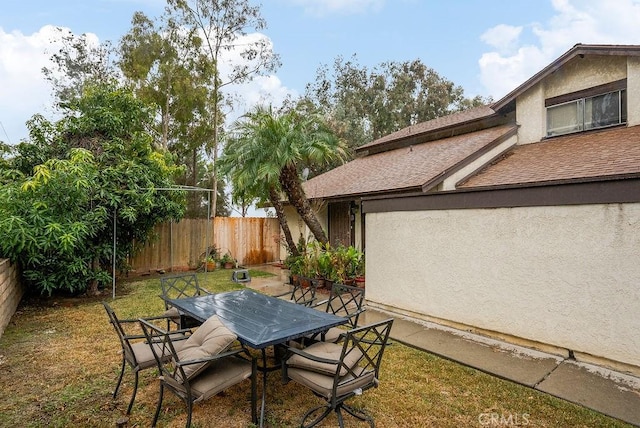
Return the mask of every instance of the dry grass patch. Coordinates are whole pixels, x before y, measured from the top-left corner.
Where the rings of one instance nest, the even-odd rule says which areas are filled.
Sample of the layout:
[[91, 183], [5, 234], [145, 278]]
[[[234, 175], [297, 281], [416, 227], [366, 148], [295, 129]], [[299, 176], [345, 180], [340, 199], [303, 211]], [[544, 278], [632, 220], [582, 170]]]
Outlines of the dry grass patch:
[[[0, 341], [0, 426], [40, 427], [45, 426], [113, 427], [126, 410], [132, 389], [133, 376], [127, 367], [119, 396], [113, 401], [111, 396], [120, 368], [119, 343], [99, 300], [84, 298], [55, 298], [48, 300], [29, 300], [22, 304]], [[573, 404], [396, 343], [387, 348], [383, 363], [380, 388], [366, 392], [351, 403], [372, 413], [378, 427], [438, 427], [483, 426], [479, 420], [480, 414], [489, 413], [526, 418], [527, 427], [625, 427], [629, 425]], [[268, 375], [266, 422], [271, 427], [297, 427], [304, 412], [322, 401], [294, 382], [282, 385], [279, 371]], [[193, 427], [251, 427], [249, 408], [249, 381], [230, 388], [222, 394], [194, 407]], [[117, 299], [106, 298], [121, 319], [159, 314], [164, 310], [158, 278], [146, 278], [119, 284]], [[149, 426], [155, 410], [158, 390], [157, 371], [153, 369], [141, 372], [139, 387], [129, 426]], [[159, 425], [166, 427], [183, 427], [187, 416], [183, 403], [171, 393], [166, 393]], [[243, 287], [230, 281], [228, 270], [199, 275], [201, 285], [214, 293]], [[321, 426], [337, 426], [337, 419], [333, 415]], [[346, 417], [346, 426], [366, 426]], [[252, 278], [261, 274], [252, 270]], [[257, 386], [262, 389], [261, 375]]]

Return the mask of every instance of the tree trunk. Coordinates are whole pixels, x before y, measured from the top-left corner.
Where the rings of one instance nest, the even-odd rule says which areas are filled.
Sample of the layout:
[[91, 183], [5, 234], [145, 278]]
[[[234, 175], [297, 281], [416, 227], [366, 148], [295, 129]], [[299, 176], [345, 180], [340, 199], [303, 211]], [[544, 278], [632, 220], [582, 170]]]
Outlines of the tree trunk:
[[[93, 279], [90, 283], [88, 288], [87, 289], [86, 294], [89, 296], [96, 296], [100, 295], [100, 291], [98, 289], [98, 283], [96, 279]], [[94, 258], [91, 263], [91, 267], [93, 272], [96, 272], [98, 268], [99, 264], [99, 260], [96, 258]], [[112, 275], [115, 275], [115, 272], [113, 272]]]
[[299, 254], [297, 247], [292, 237], [287, 221], [283, 206], [279, 198], [278, 192], [271, 186], [269, 189], [269, 198], [276, 212], [277, 217], [279, 221], [280, 227], [282, 228], [289, 251], [290, 254], [294, 256], [298, 256]]
[[295, 167], [287, 164], [280, 172], [280, 182], [291, 204], [295, 207], [297, 212], [309, 228], [316, 240], [325, 245], [328, 241], [326, 234], [312, 209], [303, 189]]

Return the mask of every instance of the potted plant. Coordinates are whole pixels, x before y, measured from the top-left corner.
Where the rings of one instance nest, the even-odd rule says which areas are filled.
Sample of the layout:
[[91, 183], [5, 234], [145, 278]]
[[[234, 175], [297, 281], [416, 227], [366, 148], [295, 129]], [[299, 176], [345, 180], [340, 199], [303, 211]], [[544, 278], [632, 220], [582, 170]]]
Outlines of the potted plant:
[[201, 265], [206, 265], [207, 271], [212, 271], [217, 267], [219, 251], [217, 247], [214, 245], [208, 247], [206, 251], [200, 256], [202, 261], [201, 260]]
[[230, 269], [234, 267], [236, 262], [233, 258], [229, 252], [226, 252], [220, 260], [221, 265], [223, 265], [225, 269]]
[[298, 256], [289, 255], [285, 261], [285, 265], [290, 272], [290, 284], [295, 284], [299, 281], [299, 276], [302, 270], [302, 256], [298, 255]]
[[338, 246], [332, 251], [331, 256], [332, 267], [333, 269], [331, 276], [332, 281], [347, 285], [352, 285], [361, 268], [363, 260], [363, 253], [356, 248], [352, 246], [347, 247], [343, 246]]
[[217, 262], [217, 261], [214, 256], [210, 255], [205, 259], [206, 267], [207, 271], [211, 271], [215, 270]]

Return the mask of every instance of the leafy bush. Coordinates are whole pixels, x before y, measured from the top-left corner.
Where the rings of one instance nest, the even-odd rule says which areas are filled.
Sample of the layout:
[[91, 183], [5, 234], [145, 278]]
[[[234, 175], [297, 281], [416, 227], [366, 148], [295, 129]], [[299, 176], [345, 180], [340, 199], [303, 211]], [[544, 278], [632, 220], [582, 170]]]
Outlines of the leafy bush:
[[35, 116], [29, 123], [32, 141], [21, 143], [16, 149], [14, 158], [5, 159], [0, 166], [0, 254], [20, 264], [29, 288], [49, 295], [58, 289], [76, 294], [89, 288], [95, 293], [99, 285], [110, 282], [113, 251], [114, 219], [117, 225], [116, 239], [117, 243], [116, 261], [119, 268], [126, 268], [126, 258], [135, 250], [134, 243], [144, 243], [155, 224], [172, 218], [177, 219], [182, 216], [184, 204], [180, 195], [154, 190], [171, 186], [171, 178], [176, 171], [169, 156], [152, 151], [152, 138], [143, 131], [150, 119], [144, 107], [129, 92], [106, 86], [90, 88], [80, 99], [68, 105], [67, 115], [53, 125], [40, 116]]

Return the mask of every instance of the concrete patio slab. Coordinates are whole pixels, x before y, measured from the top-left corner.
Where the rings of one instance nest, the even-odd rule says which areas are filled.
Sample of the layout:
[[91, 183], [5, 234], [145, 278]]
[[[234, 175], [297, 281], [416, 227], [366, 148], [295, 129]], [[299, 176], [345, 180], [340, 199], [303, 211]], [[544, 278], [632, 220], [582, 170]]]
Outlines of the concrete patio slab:
[[537, 386], [539, 390], [595, 410], [602, 413], [635, 425], [640, 427], [640, 379], [604, 369], [595, 366], [569, 361], [564, 362]]

